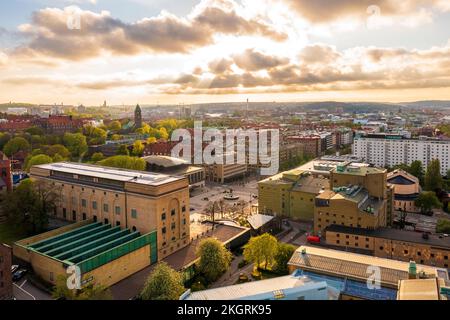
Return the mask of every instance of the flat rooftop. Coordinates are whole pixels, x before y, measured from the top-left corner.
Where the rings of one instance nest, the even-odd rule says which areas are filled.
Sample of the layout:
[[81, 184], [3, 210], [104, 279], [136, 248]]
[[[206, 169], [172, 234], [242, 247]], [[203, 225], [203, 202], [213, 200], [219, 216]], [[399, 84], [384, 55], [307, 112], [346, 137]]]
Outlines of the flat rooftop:
[[450, 237], [445, 237], [439, 238], [439, 236], [430, 234], [427, 239], [422, 238], [422, 233], [418, 232], [402, 230], [390, 228], [379, 228], [375, 230], [366, 229], [362, 228], [355, 228], [339, 225], [330, 225], [324, 231], [338, 232], [363, 236], [388, 239], [406, 242], [429, 245], [446, 249], [450, 251]]
[[186, 161], [182, 159], [168, 156], [158, 155], [149, 155], [151, 156], [146, 156], [142, 158], [149, 164], [151, 164], [168, 168], [175, 166], [183, 165], [187, 165], [190, 164]]
[[443, 299], [443, 295], [440, 294], [440, 286], [444, 286], [445, 284], [442, 280], [436, 279], [413, 279], [409, 280], [404, 280], [400, 281], [398, 291], [397, 300], [439, 300]]
[[199, 291], [190, 293], [186, 300], [236, 300], [268, 293], [275, 301], [277, 294], [282, 294], [284, 290], [303, 287], [306, 290], [311, 288], [313, 286], [326, 288], [327, 286], [326, 282], [322, 282], [314, 281], [307, 277], [298, 277], [291, 275], [288, 276], [278, 277], [270, 279], [255, 281], [234, 285]]
[[[409, 263], [395, 260], [380, 258], [372, 256], [310, 246], [301, 246], [295, 251], [288, 264], [303, 270], [328, 274], [340, 277], [347, 277], [350, 279], [362, 281], [366, 282], [368, 274], [369, 267], [374, 266], [379, 267], [381, 272], [381, 284], [393, 287], [397, 287], [399, 280], [405, 280], [409, 278]], [[435, 278], [442, 274], [443, 269], [417, 264], [417, 273], [423, 272], [431, 278]], [[305, 253], [301, 253], [304, 249]]]
[[54, 163], [34, 166], [33, 168], [49, 170], [55, 172], [76, 175], [86, 176], [117, 181], [124, 182], [129, 182], [146, 185], [154, 186], [158, 186], [179, 180], [185, 178], [181, 177], [158, 173], [152, 173], [141, 171], [122, 169], [86, 164], [66, 162], [60, 162], [58, 163]]

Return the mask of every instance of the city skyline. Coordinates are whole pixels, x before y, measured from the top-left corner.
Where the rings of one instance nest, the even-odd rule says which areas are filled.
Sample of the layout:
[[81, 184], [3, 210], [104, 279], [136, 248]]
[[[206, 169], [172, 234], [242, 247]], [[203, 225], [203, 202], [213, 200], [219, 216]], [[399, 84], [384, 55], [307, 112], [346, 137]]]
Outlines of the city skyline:
[[181, 1], [123, 1], [83, 0], [71, 1], [26, 0], [0, 3], [0, 66], [0, 102], [54, 103], [100, 105], [105, 99], [111, 104], [163, 104], [244, 101], [248, 98], [252, 101], [358, 101], [399, 102], [419, 100], [450, 99], [450, 4], [441, 0], [407, 0], [400, 5], [390, 0], [360, 1], [336, 1], [328, 5], [290, 0], [238, 1], [227, 0]]

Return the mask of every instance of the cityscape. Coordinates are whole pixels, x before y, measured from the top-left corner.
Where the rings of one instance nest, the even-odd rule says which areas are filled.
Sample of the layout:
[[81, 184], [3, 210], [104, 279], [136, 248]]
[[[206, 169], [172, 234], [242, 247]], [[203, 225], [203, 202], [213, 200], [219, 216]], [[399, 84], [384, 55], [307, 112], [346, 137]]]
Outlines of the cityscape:
[[[223, 315], [275, 315], [270, 305], [276, 301], [331, 300], [450, 300], [450, 4], [447, 0], [365, 1], [298, 0], [68, 1], [3, 1], [0, 5], [0, 309], [3, 302], [17, 303], [22, 300], [66, 300], [177, 301], [177, 315], [211, 318], [216, 311], [206, 301], [228, 301]], [[248, 301], [235, 310], [231, 301]], [[202, 301], [202, 307], [193, 307], [192, 301]]]

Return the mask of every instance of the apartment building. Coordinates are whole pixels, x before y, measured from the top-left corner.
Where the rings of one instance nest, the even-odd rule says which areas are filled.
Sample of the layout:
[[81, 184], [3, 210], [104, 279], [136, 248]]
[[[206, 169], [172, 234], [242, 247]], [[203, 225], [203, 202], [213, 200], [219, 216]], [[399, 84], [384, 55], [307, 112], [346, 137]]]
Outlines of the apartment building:
[[439, 159], [441, 166], [441, 174], [445, 176], [450, 167], [450, 141], [427, 138], [413, 139], [407, 139], [400, 135], [386, 134], [368, 134], [370, 135], [358, 137], [354, 140], [353, 149], [353, 154], [362, 158], [369, 163], [382, 167], [392, 167], [401, 164], [410, 164], [414, 161], [418, 160], [422, 162], [424, 170], [429, 164], [433, 159]]
[[63, 162], [36, 166], [32, 167], [30, 173], [32, 178], [50, 183], [60, 195], [54, 217], [69, 221], [77, 222], [90, 220], [144, 234], [157, 231], [158, 257], [162, 258], [188, 245], [190, 240], [189, 197], [189, 186], [188, 179], [182, 176], [171, 176], [163, 174], [111, 168], [84, 164]]

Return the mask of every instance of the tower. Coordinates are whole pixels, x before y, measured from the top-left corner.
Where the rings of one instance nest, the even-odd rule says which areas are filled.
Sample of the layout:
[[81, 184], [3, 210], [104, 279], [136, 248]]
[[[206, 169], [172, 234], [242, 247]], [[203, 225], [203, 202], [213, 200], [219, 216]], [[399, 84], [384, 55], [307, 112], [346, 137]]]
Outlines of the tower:
[[135, 110], [135, 127], [137, 128], [141, 128], [142, 126], [142, 114], [141, 109], [138, 103]]

